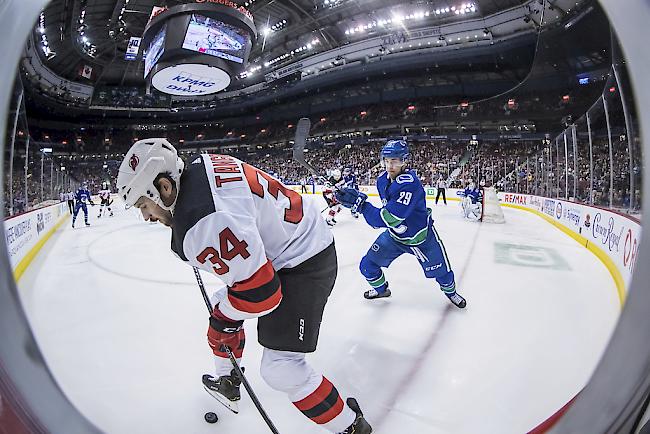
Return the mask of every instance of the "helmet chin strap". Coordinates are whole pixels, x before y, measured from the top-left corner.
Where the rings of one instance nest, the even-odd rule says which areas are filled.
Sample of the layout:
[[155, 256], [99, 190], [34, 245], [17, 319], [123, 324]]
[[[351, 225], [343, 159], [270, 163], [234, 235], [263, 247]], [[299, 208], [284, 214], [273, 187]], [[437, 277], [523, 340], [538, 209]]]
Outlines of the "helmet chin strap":
[[158, 204], [161, 208], [165, 210], [170, 212], [172, 215], [173, 216], [178, 197], [178, 195], [177, 193], [176, 197], [173, 202], [170, 206], [167, 206], [163, 203], [162, 198], [160, 200]]

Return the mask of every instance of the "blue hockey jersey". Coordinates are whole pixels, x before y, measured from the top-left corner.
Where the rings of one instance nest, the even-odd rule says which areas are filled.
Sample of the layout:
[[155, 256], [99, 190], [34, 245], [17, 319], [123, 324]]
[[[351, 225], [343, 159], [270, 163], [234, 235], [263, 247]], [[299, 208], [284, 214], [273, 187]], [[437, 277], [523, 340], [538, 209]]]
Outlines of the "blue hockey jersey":
[[358, 190], [358, 186], [356, 178], [357, 177], [353, 174], [348, 174], [343, 177], [344, 187], [351, 188]]
[[473, 189], [469, 187], [468, 187], [464, 189], [463, 195], [466, 197], [470, 197], [472, 201], [472, 203], [476, 203], [480, 201], [482, 201], [482, 193], [479, 187], [474, 187]]
[[75, 200], [78, 202], [84, 203], [88, 203], [92, 202], [91, 197], [91, 193], [86, 189], [82, 187], [77, 190], [77, 191], [75, 195]]
[[377, 180], [377, 188], [382, 201], [383, 207], [379, 209], [366, 201], [361, 210], [367, 222], [375, 228], [387, 227], [392, 238], [400, 243], [408, 245], [418, 245], [426, 240], [430, 223], [428, 210], [426, 204], [426, 197], [424, 189], [419, 179], [414, 171], [409, 170], [399, 175], [393, 182], [385, 171]]

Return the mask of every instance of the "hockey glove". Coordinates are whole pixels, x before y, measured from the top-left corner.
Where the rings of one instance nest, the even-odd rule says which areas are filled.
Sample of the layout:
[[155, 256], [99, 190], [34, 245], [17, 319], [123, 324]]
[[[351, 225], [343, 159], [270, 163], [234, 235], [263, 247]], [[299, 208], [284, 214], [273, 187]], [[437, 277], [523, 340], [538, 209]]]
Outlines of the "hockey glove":
[[222, 314], [217, 305], [214, 309], [212, 314], [209, 320], [210, 324], [207, 332], [208, 342], [214, 354], [219, 357], [228, 358], [225, 346], [230, 348], [236, 358], [241, 358], [242, 356], [245, 343], [245, 335], [243, 327], [243, 321], [233, 321]]
[[341, 204], [347, 208], [351, 208], [355, 212], [360, 211], [363, 205], [368, 197], [367, 195], [355, 189], [345, 187], [335, 191], [335, 197]]

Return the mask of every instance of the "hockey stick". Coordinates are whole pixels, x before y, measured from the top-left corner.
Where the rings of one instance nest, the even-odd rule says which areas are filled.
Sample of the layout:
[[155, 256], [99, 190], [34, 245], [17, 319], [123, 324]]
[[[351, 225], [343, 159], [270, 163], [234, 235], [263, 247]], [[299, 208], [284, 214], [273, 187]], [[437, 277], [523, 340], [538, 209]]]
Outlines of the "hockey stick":
[[[306, 139], [308, 136], [311, 125], [309, 118], [301, 118], [297, 123], [293, 149], [293, 159], [303, 166], [305, 168], [314, 176], [320, 178], [327, 179], [315, 168], [305, 160], [304, 151], [306, 144]], [[351, 213], [356, 213], [359, 204], [355, 204], [351, 209]], [[335, 185], [331, 187], [337, 190], [341, 190]], [[321, 213], [326, 210], [329, 206], [321, 212]]]
[[318, 171], [305, 160], [304, 151], [306, 144], [306, 139], [309, 133], [311, 123], [308, 118], [301, 118], [297, 123], [293, 149], [293, 159], [295, 160], [304, 167], [314, 176], [320, 178], [324, 178]]
[[[234, 355], [229, 347], [225, 345], [225, 350], [237, 374], [257, 409], [273, 434], [280, 434], [265, 411], [240, 367]], [[199, 272], [198, 268], [194, 267], [193, 268], [196, 279], [198, 285], [209, 313], [212, 314], [213, 308], [206, 292], [204, 284]]]
[[[306, 144], [306, 139], [308, 136], [311, 125], [309, 118], [301, 118], [297, 123], [293, 149], [293, 159], [309, 171], [314, 177], [326, 179], [321, 173], [305, 160], [304, 151]], [[320, 212], [321, 214], [330, 207], [329, 205]]]

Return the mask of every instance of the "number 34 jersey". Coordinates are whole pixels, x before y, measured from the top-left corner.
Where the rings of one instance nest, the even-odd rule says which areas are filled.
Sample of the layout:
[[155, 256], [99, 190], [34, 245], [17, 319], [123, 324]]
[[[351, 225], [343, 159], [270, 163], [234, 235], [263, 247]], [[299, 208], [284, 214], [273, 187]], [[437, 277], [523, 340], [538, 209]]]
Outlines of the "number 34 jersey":
[[300, 194], [286, 187], [276, 179], [264, 172], [233, 157], [224, 155], [203, 154], [190, 157], [180, 180], [180, 191], [175, 208], [172, 231], [172, 249], [184, 262], [215, 274], [228, 286], [228, 296], [218, 304], [221, 312], [233, 320], [252, 318], [267, 314], [278, 306], [283, 296], [275, 270], [294, 267], [321, 252], [333, 242], [333, 237], [313, 202], [303, 200]]

